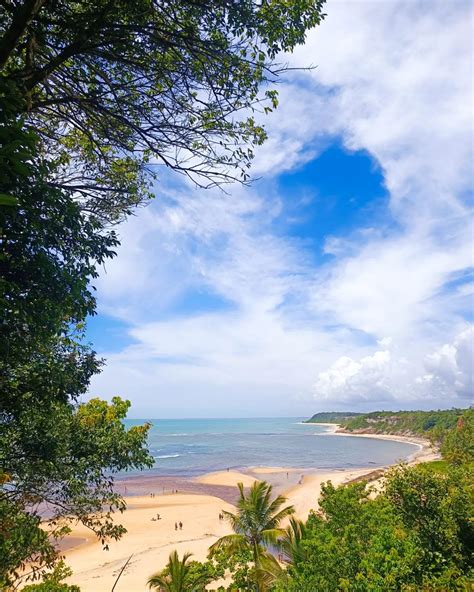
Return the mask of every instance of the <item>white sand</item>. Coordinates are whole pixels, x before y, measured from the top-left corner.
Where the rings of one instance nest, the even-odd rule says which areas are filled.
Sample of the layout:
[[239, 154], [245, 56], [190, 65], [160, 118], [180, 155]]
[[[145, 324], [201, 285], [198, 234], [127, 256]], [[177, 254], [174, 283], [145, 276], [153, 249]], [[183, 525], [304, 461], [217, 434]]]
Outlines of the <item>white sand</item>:
[[[196, 560], [204, 560], [210, 545], [223, 535], [231, 532], [227, 522], [219, 520], [219, 511], [224, 510], [233, 511], [233, 507], [219, 498], [205, 495], [173, 494], [154, 497], [127, 497], [128, 509], [118, 519], [127, 529], [127, 533], [120, 541], [109, 543], [109, 550], [105, 551], [88, 530], [79, 524], [69, 536], [88, 541], [65, 552], [66, 560], [75, 573], [68, 581], [80, 586], [82, 592], [106, 592], [110, 590], [121, 568], [129, 557], [133, 556], [116, 588], [116, 592], [145, 592], [146, 582], [151, 574], [163, 568], [171, 551], [175, 549], [181, 554], [190, 551]], [[333, 471], [304, 476], [301, 484], [295, 485], [282, 493], [288, 497], [288, 503], [295, 506], [297, 516], [304, 519], [312, 508], [316, 508], [322, 482], [330, 480], [336, 485], [368, 472], [365, 468], [358, 471]], [[225, 471], [203, 475], [198, 482], [219, 485], [235, 484], [240, 481], [251, 485], [256, 479], [242, 473]], [[174, 524], [181, 519], [184, 530], [175, 531]], [[151, 520], [159, 512], [162, 519], [155, 522]], [[282, 472], [277, 469], [280, 477]]]
[[[120, 570], [129, 557], [133, 556], [114, 592], [143, 592], [147, 589], [146, 582], [149, 576], [164, 567], [172, 550], [176, 549], [180, 555], [187, 551], [191, 552], [196, 560], [204, 560], [210, 545], [220, 537], [231, 532], [227, 522], [219, 520], [219, 511], [224, 510], [233, 511], [233, 505], [211, 495], [173, 494], [154, 497], [127, 497], [128, 509], [116, 518], [127, 528], [127, 533], [120, 541], [109, 543], [109, 550], [105, 551], [90, 532], [81, 525], [74, 528], [70, 536], [88, 541], [64, 552], [67, 560], [74, 573], [69, 582], [78, 584], [83, 592], [109, 592]], [[303, 473], [302, 469], [294, 469], [283, 467], [254, 467], [250, 475], [233, 471], [223, 471], [206, 474], [195, 480], [201, 484], [233, 486], [240, 481], [247, 487], [257, 480], [259, 475], [265, 475], [295, 508], [297, 518], [306, 519], [311, 509], [316, 509], [322, 483], [331, 480], [334, 486], [368, 474], [377, 469], [344, 470], [301, 474], [298, 484], [288, 485], [286, 473], [295, 473]], [[420, 449], [412, 456], [411, 463], [433, 460], [437, 455], [428, 442], [412, 438], [366, 434], [335, 434], [335, 436], [366, 437], [407, 441], [417, 444]], [[175, 522], [183, 521], [183, 530], [175, 530]], [[156, 522], [151, 520], [159, 512], [163, 518]], [[375, 483], [380, 487], [380, 479]]]
[[194, 480], [199, 483], [211, 485], [237, 486], [239, 482], [243, 483], [244, 487], [250, 487], [254, 482], [258, 481], [258, 479], [249, 475], [235, 471], [221, 471], [217, 472], [212, 472], [198, 477]]
[[[222, 536], [231, 532], [227, 523], [218, 519], [220, 510], [232, 510], [232, 506], [218, 498], [212, 496], [185, 494], [173, 494], [150, 498], [149, 496], [128, 498], [129, 508], [117, 519], [127, 528], [127, 532], [120, 541], [109, 543], [109, 550], [105, 551], [93, 535], [82, 526], [77, 526], [70, 536], [87, 538], [88, 542], [65, 552], [67, 564], [71, 567], [74, 573], [68, 582], [78, 584], [83, 592], [109, 592], [121, 568], [133, 553], [133, 556], [117, 585], [116, 592], [143, 592], [147, 589], [146, 582], [149, 576], [164, 567], [172, 550], [176, 549], [181, 556], [185, 552], [192, 552], [196, 560], [205, 560], [209, 546]], [[175, 522], [183, 522], [183, 529], [175, 531]], [[162, 520], [152, 521], [158, 511]]]
[[347, 437], [369, 438], [373, 439], [388, 440], [413, 444], [418, 447], [418, 451], [409, 456], [407, 460], [408, 464], [416, 464], [420, 462], [427, 462], [440, 459], [441, 457], [438, 451], [434, 448], [429, 440], [413, 436], [408, 436], [385, 434], [355, 433], [335, 431], [341, 427], [336, 425], [336, 430], [333, 432], [328, 432], [328, 435], [334, 436]]

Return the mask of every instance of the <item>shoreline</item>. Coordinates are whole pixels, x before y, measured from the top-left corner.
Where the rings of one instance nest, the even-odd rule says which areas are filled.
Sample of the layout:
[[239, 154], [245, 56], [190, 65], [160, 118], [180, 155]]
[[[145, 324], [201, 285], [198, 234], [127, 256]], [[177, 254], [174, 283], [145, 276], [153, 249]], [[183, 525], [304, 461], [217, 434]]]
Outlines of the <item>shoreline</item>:
[[[304, 469], [280, 467], [255, 467], [255, 472], [223, 471], [212, 472], [193, 479], [194, 486], [205, 486], [209, 494], [183, 492], [178, 489], [178, 493], [161, 493], [157, 489], [154, 496], [148, 495], [126, 496], [127, 510], [118, 518], [128, 531], [119, 541], [110, 541], [108, 550], [104, 550], [93, 534], [80, 524], [73, 525], [71, 533], [64, 540], [70, 543], [61, 551], [74, 573], [66, 582], [78, 585], [82, 592], [101, 592], [111, 589], [116, 577], [127, 560], [132, 556], [116, 588], [116, 592], [143, 592], [146, 588], [146, 582], [150, 575], [164, 567], [172, 550], [177, 550], [180, 555], [191, 551], [195, 560], [204, 561], [211, 545], [219, 538], [232, 532], [227, 522], [219, 519], [219, 515], [223, 510], [235, 512], [235, 505], [211, 493], [215, 487], [233, 491], [234, 504], [238, 497], [237, 484], [240, 480], [248, 485], [253, 481], [264, 480], [271, 484], [275, 494], [283, 494], [287, 499], [287, 504], [295, 507], [297, 518], [306, 519], [311, 509], [316, 509], [322, 483], [330, 481], [336, 486], [361, 478], [373, 472], [374, 468], [327, 470]], [[182, 531], [174, 525], [183, 522]], [[286, 527], [287, 519], [282, 525]]]
[[[435, 449], [430, 441], [424, 438], [413, 436], [409, 436], [394, 434], [362, 433], [355, 433], [344, 431], [339, 424], [331, 424], [336, 428], [325, 435], [347, 437], [352, 437], [365, 438], [394, 441], [404, 443], [408, 443], [417, 446], [418, 450], [411, 454], [405, 459], [407, 464], [417, 464], [420, 462], [426, 462], [439, 459], [440, 457], [439, 451]], [[318, 425], [329, 425], [327, 424], [315, 424]]]
[[[222, 510], [234, 511], [238, 493], [236, 485], [242, 481], [247, 488], [255, 481], [265, 480], [272, 485], [275, 494], [283, 494], [294, 508], [296, 517], [305, 520], [312, 509], [317, 509], [322, 483], [331, 481], [335, 486], [368, 478], [368, 482], [380, 488], [384, 473], [389, 466], [323, 469], [311, 468], [258, 466], [209, 472], [199, 476], [185, 477], [138, 475], [116, 481], [117, 486], [127, 502], [127, 510], [118, 518], [128, 531], [121, 540], [109, 543], [109, 550], [105, 551], [92, 534], [84, 526], [75, 524], [61, 551], [74, 572], [67, 582], [80, 586], [82, 592], [100, 592], [111, 589], [119, 572], [127, 560], [132, 555], [115, 592], [142, 592], [150, 575], [164, 567], [171, 551], [176, 549], [180, 555], [190, 551], [196, 561], [206, 560], [208, 549], [219, 537], [231, 533], [229, 525], [218, 518]], [[316, 424], [330, 427], [325, 433], [318, 435], [387, 439], [414, 444], [418, 448], [404, 460], [409, 465], [436, 459], [437, 454], [426, 439], [380, 434], [354, 434], [337, 431], [340, 426], [333, 424]], [[183, 522], [182, 530], [175, 525]]]

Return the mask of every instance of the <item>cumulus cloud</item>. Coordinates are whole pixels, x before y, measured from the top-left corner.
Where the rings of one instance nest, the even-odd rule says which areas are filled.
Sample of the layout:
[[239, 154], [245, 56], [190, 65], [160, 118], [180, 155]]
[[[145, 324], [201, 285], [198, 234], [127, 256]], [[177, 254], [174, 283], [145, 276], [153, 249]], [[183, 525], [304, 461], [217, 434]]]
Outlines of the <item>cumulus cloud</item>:
[[394, 399], [393, 386], [391, 382], [391, 356], [389, 350], [376, 351], [372, 356], [365, 356], [358, 361], [346, 356], [341, 357], [332, 364], [328, 370], [319, 373], [318, 378], [314, 386], [315, 396], [320, 400], [328, 400], [343, 403], [349, 402], [355, 404], [360, 401], [374, 400], [378, 402]]
[[[314, 388], [314, 396], [320, 401], [336, 401], [342, 404], [349, 403], [370, 402], [376, 406], [398, 402], [434, 402], [446, 404], [472, 404], [473, 398], [474, 326], [470, 325], [459, 333], [451, 343], [445, 344], [433, 352], [426, 355], [420, 364], [415, 360], [409, 361], [398, 352], [393, 352], [388, 349], [376, 351], [373, 355], [365, 356], [358, 360], [345, 356], [339, 358], [324, 371], [319, 373]], [[385, 338], [378, 343], [390, 347], [392, 340]], [[425, 374], [417, 375], [419, 370], [425, 370]]]
[[474, 362], [474, 326], [470, 326], [456, 336], [452, 343], [445, 344], [434, 352], [426, 356], [424, 363], [427, 373], [415, 380], [425, 394], [437, 397], [456, 395], [469, 401], [474, 402], [473, 368]]

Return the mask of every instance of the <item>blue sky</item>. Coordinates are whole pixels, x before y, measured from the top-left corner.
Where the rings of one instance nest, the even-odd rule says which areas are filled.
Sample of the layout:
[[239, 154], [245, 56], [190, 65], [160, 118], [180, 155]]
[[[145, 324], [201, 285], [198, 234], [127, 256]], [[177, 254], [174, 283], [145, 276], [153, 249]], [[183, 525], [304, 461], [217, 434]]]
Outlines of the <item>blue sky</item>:
[[[376, 161], [365, 151], [349, 152], [335, 138], [319, 156], [293, 171], [277, 175], [269, 180], [261, 179], [254, 182], [253, 187], [264, 195], [278, 195], [281, 206], [280, 213], [268, 220], [269, 229], [278, 236], [291, 237], [300, 243], [299, 247], [312, 262], [315, 267], [331, 259], [332, 255], [324, 253], [324, 243], [327, 236], [345, 236], [362, 227], [376, 224], [380, 227], [391, 228], [394, 224], [388, 208], [388, 194], [384, 186], [383, 175]], [[171, 301], [165, 311], [156, 311], [153, 320], [175, 316], [184, 316], [213, 311], [229, 310], [233, 306], [231, 301], [224, 299], [203, 286], [198, 285]], [[125, 321], [110, 314], [102, 313], [89, 319], [87, 336], [99, 353], [118, 351], [134, 342], [128, 331], [131, 326]]]
[[99, 314], [89, 321], [88, 337], [108, 362], [104, 372], [93, 381], [90, 394], [108, 397], [119, 394], [133, 400], [132, 417], [299, 416], [326, 409], [425, 408], [465, 405], [472, 401], [472, 202], [472, 77], [470, 21], [470, 2], [432, 2], [427, 12], [423, 2], [331, 2], [324, 25], [309, 34], [307, 43], [288, 58], [291, 65], [318, 63], [317, 70], [290, 76], [280, 86], [280, 108], [264, 120], [270, 138], [257, 152], [252, 173], [258, 179], [249, 187], [234, 185], [223, 191], [198, 189], [179, 177], [165, 171], [157, 184], [155, 200], [119, 228], [122, 244], [116, 259], [106, 265], [97, 283]]

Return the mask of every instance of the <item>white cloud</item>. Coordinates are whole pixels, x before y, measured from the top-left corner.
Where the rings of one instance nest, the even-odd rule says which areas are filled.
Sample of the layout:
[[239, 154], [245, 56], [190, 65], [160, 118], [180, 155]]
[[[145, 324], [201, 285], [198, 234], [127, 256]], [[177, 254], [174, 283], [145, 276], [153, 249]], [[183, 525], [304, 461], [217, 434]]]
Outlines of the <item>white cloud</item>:
[[393, 386], [390, 381], [391, 357], [389, 350], [376, 351], [372, 356], [363, 357], [358, 361], [346, 356], [341, 357], [332, 364], [328, 370], [319, 373], [318, 378], [314, 386], [315, 396], [320, 400], [336, 401], [340, 403], [349, 402], [355, 404], [360, 401], [374, 400], [378, 402], [394, 399]]
[[[339, 358], [326, 370], [319, 373], [314, 388], [314, 395], [318, 400], [353, 404], [369, 402], [376, 408], [386, 404], [424, 402], [432, 405], [469, 404], [474, 401], [473, 392], [474, 326], [468, 326], [455, 337], [452, 343], [445, 344], [432, 353], [425, 356], [422, 365], [415, 360], [409, 361], [398, 352], [387, 349], [376, 351], [373, 355], [365, 356], [358, 360], [345, 356]], [[417, 377], [416, 372], [424, 367], [425, 373]], [[389, 339], [384, 338], [385, 346], [390, 347]]]
[[423, 386], [425, 392], [429, 393], [434, 397], [451, 397], [455, 394], [466, 399], [472, 403], [474, 399], [473, 376], [474, 352], [474, 326], [470, 326], [456, 336], [452, 343], [445, 344], [433, 353], [426, 356], [425, 361], [425, 368], [427, 373], [417, 379], [417, 383]]

